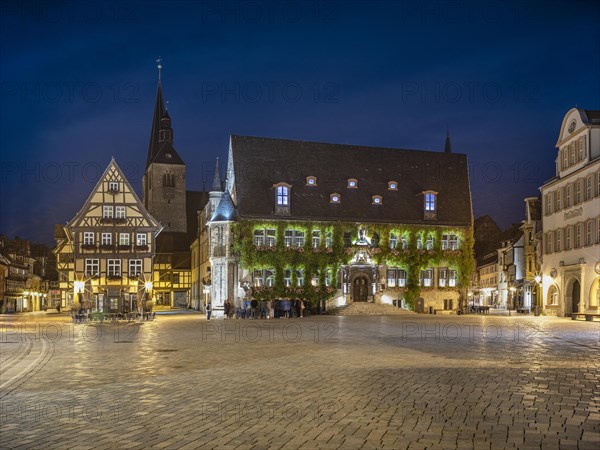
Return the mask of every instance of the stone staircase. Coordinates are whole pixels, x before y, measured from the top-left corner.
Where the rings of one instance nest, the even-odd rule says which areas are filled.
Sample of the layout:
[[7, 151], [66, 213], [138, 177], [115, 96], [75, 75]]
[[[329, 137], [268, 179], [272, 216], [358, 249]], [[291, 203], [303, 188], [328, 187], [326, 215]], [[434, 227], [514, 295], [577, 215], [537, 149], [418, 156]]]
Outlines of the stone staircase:
[[357, 315], [383, 315], [416, 314], [413, 312], [404, 310], [391, 305], [359, 302], [337, 307], [328, 311], [327, 314], [332, 315], [344, 316]]

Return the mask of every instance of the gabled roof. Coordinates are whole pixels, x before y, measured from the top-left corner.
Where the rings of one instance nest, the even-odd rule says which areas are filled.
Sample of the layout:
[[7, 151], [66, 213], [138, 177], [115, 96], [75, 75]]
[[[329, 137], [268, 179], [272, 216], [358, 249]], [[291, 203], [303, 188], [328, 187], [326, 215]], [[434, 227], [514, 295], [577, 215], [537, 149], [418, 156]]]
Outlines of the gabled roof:
[[[472, 223], [472, 214], [467, 159], [463, 154], [337, 144], [232, 135], [231, 146], [235, 175], [235, 193], [238, 212], [241, 218], [272, 218], [274, 213], [274, 184], [284, 182], [292, 185], [290, 193], [290, 219], [366, 221], [393, 223], [424, 223], [424, 207], [423, 192], [429, 190], [438, 192], [437, 219], [428, 221], [432, 224], [466, 226]], [[341, 204], [330, 204], [330, 193], [341, 193]], [[347, 181], [350, 177], [358, 180], [358, 189], [347, 189]], [[306, 186], [306, 176], [317, 176], [316, 186]], [[381, 205], [373, 205], [372, 195], [382, 195]], [[388, 190], [388, 181], [398, 181], [397, 190]]]
[[176, 165], [185, 165], [185, 163], [175, 149], [170, 141], [167, 140], [160, 142], [157, 152], [151, 162], [154, 163], [158, 163]]
[[229, 192], [225, 191], [220, 201], [211, 218], [211, 222], [222, 221], [234, 221], [238, 219], [238, 215]]
[[119, 181], [123, 183], [123, 194], [127, 194], [132, 196], [140, 213], [148, 223], [150, 227], [154, 228], [158, 234], [163, 227], [146, 209], [113, 157], [109, 164], [93, 189], [82, 207], [76, 214], [72, 220], [67, 223], [66, 228], [78, 227], [82, 224], [84, 218], [92, 206], [92, 202], [95, 195], [103, 192], [102, 185], [106, 182], [116, 177]]

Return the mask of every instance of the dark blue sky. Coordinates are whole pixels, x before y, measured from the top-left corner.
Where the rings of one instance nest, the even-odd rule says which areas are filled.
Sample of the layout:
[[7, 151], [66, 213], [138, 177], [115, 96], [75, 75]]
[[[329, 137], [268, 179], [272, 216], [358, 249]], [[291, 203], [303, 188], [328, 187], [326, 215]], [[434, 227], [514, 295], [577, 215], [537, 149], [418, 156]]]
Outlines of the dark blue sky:
[[0, 185], [1, 189], [0, 232], [51, 243], [53, 224], [71, 220], [113, 155], [139, 193], [145, 160], [157, 83], [156, 57], [163, 57], [163, 87], [175, 134], [175, 147], [187, 163], [188, 189], [201, 189], [216, 156], [225, 157], [229, 133], [442, 151], [448, 126], [454, 151], [469, 154], [475, 217], [489, 213], [503, 227], [522, 218], [524, 196], [537, 195], [539, 186], [554, 174], [555, 142], [563, 116], [572, 106], [600, 109], [600, 7], [592, 2], [328, 2], [115, 2], [4, 2], [1, 7]]

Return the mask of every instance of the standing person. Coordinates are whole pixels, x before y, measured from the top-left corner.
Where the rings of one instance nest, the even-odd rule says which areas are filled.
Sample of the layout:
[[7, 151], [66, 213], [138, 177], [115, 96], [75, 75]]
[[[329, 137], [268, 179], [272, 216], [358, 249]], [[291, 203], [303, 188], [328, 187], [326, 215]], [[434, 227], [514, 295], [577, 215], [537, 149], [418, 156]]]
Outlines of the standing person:
[[241, 307], [242, 301], [240, 297], [238, 296], [237, 295], [234, 299], [234, 307], [235, 315], [236, 319], [240, 319], [241, 311]]
[[304, 311], [305, 307], [304, 302], [301, 298], [299, 301], [299, 311], [300, 309], [299, 317], [304, 317]]
[[252, 319], [256, 319], [257, 318], [257, 314], [258, 302], [257, 300], [253, 298], [251, 301], [250, 306], [251, 304], [251, 317]]
[[210, 320], [212, 310], [211, 307], [211, 303], [209, 302], [207, 302], [206, 307], [206, 312], [207, 320]]

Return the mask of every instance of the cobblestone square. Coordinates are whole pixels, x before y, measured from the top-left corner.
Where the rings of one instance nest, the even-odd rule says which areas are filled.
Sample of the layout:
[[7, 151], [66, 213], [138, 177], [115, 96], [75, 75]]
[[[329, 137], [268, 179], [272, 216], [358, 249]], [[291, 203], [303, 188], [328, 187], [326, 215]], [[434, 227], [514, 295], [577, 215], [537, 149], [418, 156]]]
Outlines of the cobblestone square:
[[598, 351], [600, 323], [541, 317], [425, 316], [421, 315], [350, 317], [325, 316], [274, 320], [210, 320], [196, 314], [160, 315], [154, 322], [93, 325], [73, 324], [64, 316], [2, 316], [0, 329], [1, 373], [0, 448], [156, 449], [296, 449], [300, 448], [353, 449], [551, 448], [600, 449], [600, 368]]

